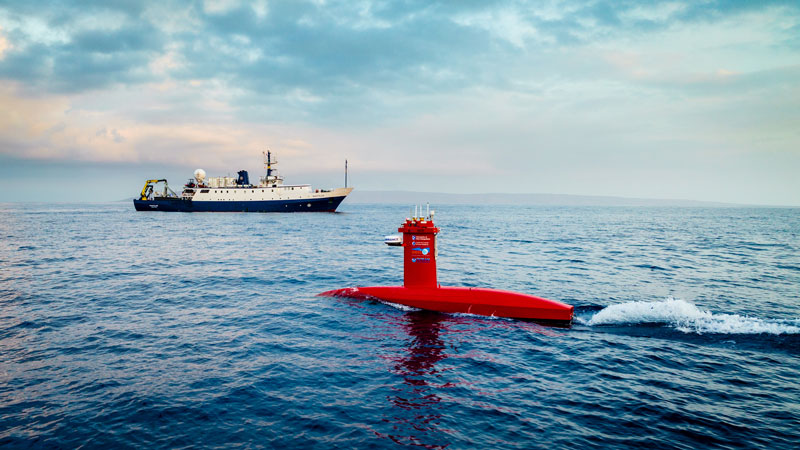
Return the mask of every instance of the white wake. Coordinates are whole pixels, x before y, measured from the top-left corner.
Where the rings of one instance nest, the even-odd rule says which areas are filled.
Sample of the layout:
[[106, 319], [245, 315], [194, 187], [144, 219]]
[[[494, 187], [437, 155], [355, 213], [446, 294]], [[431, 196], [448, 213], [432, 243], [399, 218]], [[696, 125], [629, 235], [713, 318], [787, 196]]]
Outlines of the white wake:
[[420, 311], [420, 309], [413, 307], [396, 303], [391, 302], [379, 299], [375, 299], [379, 302], [389, 306], [393, 307], [402, 311], [409, 312]]
[[800, 319], [790, 320], [769, 320], [735, 314], [716, 314], [703, 310], [688, 302], [671, 298], [666, 300], [657, 302], [632, 302], [613, 305], [606, 307], [587, 319], [580, 321], [590, 326], [601, 325], [619, 325], [643, 323], [667, 324], [682, 332], [691, 333], [746, 334], [800, 334]]

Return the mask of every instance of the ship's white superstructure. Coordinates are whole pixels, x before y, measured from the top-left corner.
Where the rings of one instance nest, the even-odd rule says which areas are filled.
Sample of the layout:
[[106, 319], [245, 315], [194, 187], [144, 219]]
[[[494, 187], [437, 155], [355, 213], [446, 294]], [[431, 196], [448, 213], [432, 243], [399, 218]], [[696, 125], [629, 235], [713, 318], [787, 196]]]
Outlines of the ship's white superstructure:
[[283, 185], [275, 187], [245, 186], [228, 185], [223, 187], [209, 187], [186, 188], [181, 196], [191, 198], [194, 202], [203, 201], [259, 201], [282, 200], [320, 199], [333, 196], [349, 194], [352, 188], [339, 188], [328, 190], [312, 189], [310, 185]]

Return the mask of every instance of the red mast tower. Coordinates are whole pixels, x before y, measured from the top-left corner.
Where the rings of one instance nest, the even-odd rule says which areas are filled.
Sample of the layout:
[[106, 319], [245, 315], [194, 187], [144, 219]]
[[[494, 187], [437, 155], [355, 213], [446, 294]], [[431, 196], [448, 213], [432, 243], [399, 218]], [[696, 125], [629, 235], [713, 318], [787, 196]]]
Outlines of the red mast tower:
[[438, 288], [437, 277], [436, 258], [437, 254], [436, 247], [436, 236], [440, 230], [434, 226], [432, 221], [423, 219], [419, 220], [408, 219], [397, 230], [403, 234], [404, 262], [404, 288]]

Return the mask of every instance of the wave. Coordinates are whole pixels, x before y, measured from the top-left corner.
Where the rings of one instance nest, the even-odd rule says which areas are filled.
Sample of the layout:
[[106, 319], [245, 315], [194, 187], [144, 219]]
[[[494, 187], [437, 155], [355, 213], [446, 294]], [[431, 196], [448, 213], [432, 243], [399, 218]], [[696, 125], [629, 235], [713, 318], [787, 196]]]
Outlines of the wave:
[[703, 310], [686, 301], [670, 298], [664, 301], [652, 302], [630, 302], [608, 306], [587, 319], [577, 319], [583, 323], [591, 326], [614, 325], [647, 324], [662, 324], [671, 326], [684, 333], [747, 334], [800, 334], [800, 319], [791, 320], [763, 319], [735, 314], [716, 314]]
[[375, 299], [379, 302], [403, 311], [410, 312], [416, 311], [420, 311], [420, 309], [409, 306], [391, 302], [379, 299]]

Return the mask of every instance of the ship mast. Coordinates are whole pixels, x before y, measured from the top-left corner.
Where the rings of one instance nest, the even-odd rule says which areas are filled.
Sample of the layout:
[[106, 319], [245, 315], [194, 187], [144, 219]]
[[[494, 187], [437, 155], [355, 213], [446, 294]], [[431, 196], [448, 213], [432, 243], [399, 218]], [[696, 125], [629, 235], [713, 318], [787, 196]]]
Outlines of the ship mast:
[[265, 152], [261, 152], [264, 156], [264, 163], [267, 171], [265, 175], [269, 178], [272, 174], [272, 170], [271, 165], [274, 164], [278, 164], [277, 160], [272, 162], [271, 157], [271, 152], [269, 149]]
[[266, 170], [266, 176], [262, 180], [263, 185], [273, 185], [273, 187], [278, 184], [282, 184], [283, 178], [278, 175], [277, 169], [273, 169], [272, 165], [278, 164], [277, 159], [272, 159], [271, 152], [268, 147], [267, 152], [262, 152], [264, 159], [264, 163]]

